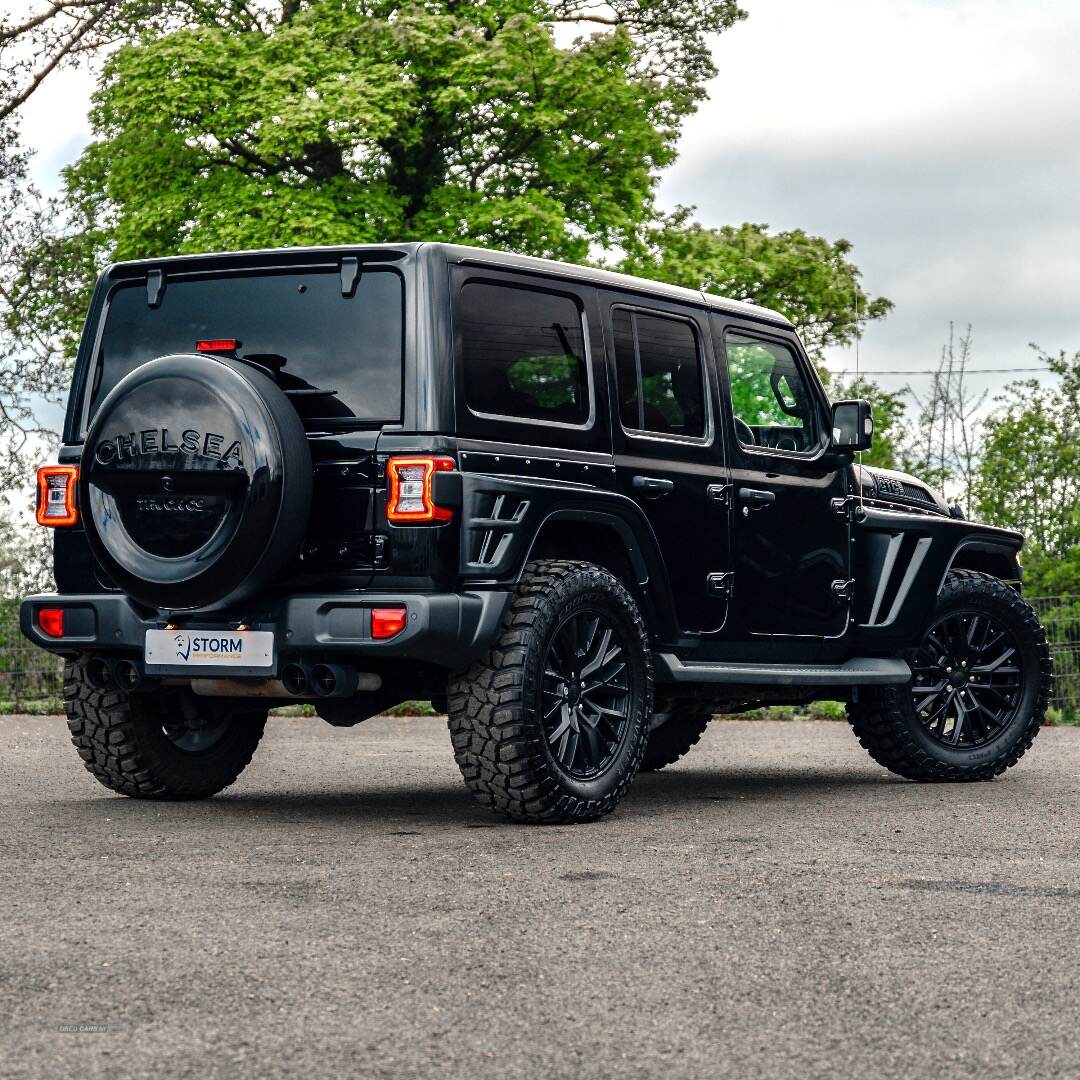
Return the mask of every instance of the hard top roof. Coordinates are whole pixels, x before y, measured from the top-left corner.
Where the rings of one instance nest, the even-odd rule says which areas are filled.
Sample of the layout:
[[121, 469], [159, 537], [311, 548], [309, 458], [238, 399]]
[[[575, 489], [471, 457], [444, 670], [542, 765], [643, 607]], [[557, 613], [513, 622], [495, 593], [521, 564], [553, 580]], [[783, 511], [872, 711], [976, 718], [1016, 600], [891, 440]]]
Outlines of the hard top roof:
[[769, 308], [704, 292], [613, 271], [491, 249], [444, 243], [407, 242], [398, 244], [333, 245], [268, 249], [177, 256], [120, 262], [108, 268], [106, 276], [126, 276], [133, 271], [178, 264], [192, 266], [223, 259], [233, 262], [246, 256], [269, 264], [285, 252], [307, 257], [323, 254], [339, 257], [350, 254], [377, 253], [387, 260], [418, 255], [422, 251], [429, 256], [441, 251], [448, 262], [515, 270], [586, 282], [597, 286], [651, 294], [675, 301], [695, 304], [789, 328], [793, 325], [783, 314]]

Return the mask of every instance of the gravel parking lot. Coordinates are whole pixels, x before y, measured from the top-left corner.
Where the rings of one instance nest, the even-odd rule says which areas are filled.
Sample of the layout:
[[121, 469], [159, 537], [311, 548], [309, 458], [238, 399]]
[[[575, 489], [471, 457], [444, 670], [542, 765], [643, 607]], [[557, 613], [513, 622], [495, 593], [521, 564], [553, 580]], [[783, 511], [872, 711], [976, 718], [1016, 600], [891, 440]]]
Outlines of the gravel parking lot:
[[200, 804], [142, 804], [107, 793], [82, 770], [59, 718], [0, 719], [4, 766], [0, 780], [2, 1076], [491, 1076], [495, 1077], [868, 1076], [1074, 1076], [1080, 1073], [1080, 827], [1080, 730], [1047, 729], [1019, 768], [990, 785], [920, 786], [893, 779], [869, 760], [844, 724], [716, 723], [682, 765], [640, 780], [614, 817], [592, 826], [540, 828], [503, 825], [471, 802], [454, 768], [444, 724], [434, 719], [378, 719], [344, 732], [310, 719], [274, 719], [251, 768], [227, 794]]

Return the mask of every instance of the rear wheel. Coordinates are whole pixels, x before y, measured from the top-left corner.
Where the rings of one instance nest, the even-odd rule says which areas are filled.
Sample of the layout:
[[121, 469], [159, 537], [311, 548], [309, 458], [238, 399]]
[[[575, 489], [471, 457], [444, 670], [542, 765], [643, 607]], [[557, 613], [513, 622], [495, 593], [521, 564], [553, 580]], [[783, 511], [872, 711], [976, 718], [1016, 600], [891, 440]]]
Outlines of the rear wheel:
[[657, 771], [675, 762], [691, 750], [699, 741], [714, 713], [714, 707], [711, 702], [670, 700], [658, 702], [651, 721], [647, 745], [640, 771]]
[[652, 700], [652, 671], [645, 627], [636, 603], [624, 586], [607, 571], [588, 563], [549, 560], [529, 563], [504, 621], [502, 633], [486, 657], [450, 680], [447, 715], [455, 756], [468, 788], [481, 803], [516, 821], [564, 823], [594, 820], [612, 811], [632, 783], [644, 752]]
[[168, 686], [152, 692], [135, 693], [95, 687], [86, 677], [84, 660], [65, 664], [64, 696], [70, 736], [86, 767], [104, 786], [130, 797], [158, 799], [196, 799], [211, 796], [231, 784], [250, 761], [263, 732], [267, 709], [240, 699], [199, 698], [186, 688]]
[[1033, 609], [1010, 586], [986, 574], [957, 570], [948, 576], [929, 625], [911, 660], [913, 679], [911, 686], [860, 690], [858, 701], [848, 706], [849, 718], [862, 744], [879, 763], [906, 778], [928, 781], [989, 780], [1015, 764], [1031, 745], [1041, 726], [1049, 699], [1052, 663], [1043, 630]]

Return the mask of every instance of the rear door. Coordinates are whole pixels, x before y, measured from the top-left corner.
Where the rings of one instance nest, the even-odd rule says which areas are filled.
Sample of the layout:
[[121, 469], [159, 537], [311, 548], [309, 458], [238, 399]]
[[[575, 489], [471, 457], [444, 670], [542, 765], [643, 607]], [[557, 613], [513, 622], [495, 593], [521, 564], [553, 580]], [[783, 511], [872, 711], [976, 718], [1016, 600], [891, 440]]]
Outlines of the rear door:
[[614, 456], [618, 489], [638, 504], [651, 524], [664, 560], [681, 629], [688, 632], [715, 632], [723, 626], [727, 611], [726, 588], [730, 561], [727, 476], [718, 431], [718, 410], [707, 314], [681, 305], [604, 293], [603, 298], [611, 389]]
[[825, 396], [795, 336], [733, 323], [716, 316], [714, 320], [726, 401], [734, 421], [730, 443], [734, 505], [734, 611], [739, 630], [751, 635], [837, 637], [847, 629], [851, 601], [849, 521], [840, 504], [847, 493], [846, 469], [825, 453], [827, 421]]

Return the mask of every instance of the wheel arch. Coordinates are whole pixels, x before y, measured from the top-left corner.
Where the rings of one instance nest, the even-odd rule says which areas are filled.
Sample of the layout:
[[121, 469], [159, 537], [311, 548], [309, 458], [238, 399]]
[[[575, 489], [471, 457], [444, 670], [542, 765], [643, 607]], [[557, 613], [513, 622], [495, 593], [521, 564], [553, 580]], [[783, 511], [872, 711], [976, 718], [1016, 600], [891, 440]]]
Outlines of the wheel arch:
[[950, 572], [962, 569], [983, 572], [1006, 582], [1022, 582], [1022, 570], [1018, 557], [1018, 548], [984, 539], [973, 538], [959, 542], [947, 564], [938, 587], [939, 594]]
[[549, 511], [536, 531], [524, 559], [525, 563], [538, 558], [582, 559], [600, 566], [612, 573], [624, 583], [641, 606], [647, 622], [655, 637], [662, 640], [677, 636], [678, 630], [667, 574], [651, 531], [646, 539], [639, 537], [630, 523], [617, 514], [576, 507], [561, 507]]

